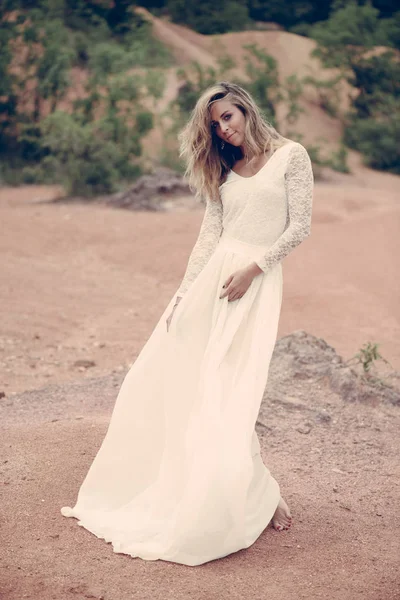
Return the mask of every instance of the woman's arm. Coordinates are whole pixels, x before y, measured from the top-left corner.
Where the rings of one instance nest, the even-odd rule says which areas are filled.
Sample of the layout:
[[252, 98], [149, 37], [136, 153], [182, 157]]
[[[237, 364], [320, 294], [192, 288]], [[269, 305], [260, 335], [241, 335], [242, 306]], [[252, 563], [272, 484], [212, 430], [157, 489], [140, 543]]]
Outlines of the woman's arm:
[[181, 298], [203, 269], [209, 260], [218, 243], [222, 230], [222, 221], [223, 209], [221, 201], [215, 201], [207, 200], [204, 216], [197, 240], [190, 255], [184, 276], [178, 290], [177, 301]]
[[285, 185], [288, 202], [289, 224], [285, 231], [269, 249], [266, 254], [262, 255], [254, 261], [263, 272], [267, 272], [285, 257], [311, 233], [311, 225], [313, 190], [313, 175], [311, 161], [307, 152], [303, 146], [296, 143], [290, 151], [285, 176]]

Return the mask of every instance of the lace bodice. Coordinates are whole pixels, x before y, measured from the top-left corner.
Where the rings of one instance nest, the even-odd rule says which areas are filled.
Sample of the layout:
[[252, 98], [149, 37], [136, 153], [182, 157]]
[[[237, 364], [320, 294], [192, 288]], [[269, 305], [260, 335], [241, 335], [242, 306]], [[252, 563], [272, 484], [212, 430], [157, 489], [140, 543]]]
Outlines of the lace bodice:
[[222, 232], [244, 242], [264, 246], [255, 262], [265, 273], [284, 258], [311, 233], [311, 225], [313, 186], [313, 176], [310, 158], [305, 148], [299, 143], [290, 141], [276, 151], [263, 167], [252, 177], [243, 177], [231, 170], [226, 180], [220, 187], [220, 202], [207, 200], [204, 216], [197, 240], [190, 255], [185, 273], [176, 296], [182, 296], [207, 263], [216, 247]]

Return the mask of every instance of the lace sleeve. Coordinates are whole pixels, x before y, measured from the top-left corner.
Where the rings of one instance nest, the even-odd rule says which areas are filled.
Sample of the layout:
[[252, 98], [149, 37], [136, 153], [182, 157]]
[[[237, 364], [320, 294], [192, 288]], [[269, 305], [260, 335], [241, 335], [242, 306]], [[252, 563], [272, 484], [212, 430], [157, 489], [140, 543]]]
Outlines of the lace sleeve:
[[268, 250], [267, 252], [254, 261], [265, 272], [284, 258], [311, 233], [311, 225], [313, 190], [313, 175], [311, 161], [305, 148], [299, 144], [295, 144], [289, 154], [285, 175], [285, 186], [288, 204], [288, 217], [289, 223], [284, 232]]
[[215, 201], [207, 200], [204, 216], [197, 240], [190, 255], [185, 273], [181, 283], [179, 287], [177, 296], [182, 297], [189, 287], [198, 276], [209, 260], [219, 240], [222, 230], [222, 219], [223, 209], [221, 201]]

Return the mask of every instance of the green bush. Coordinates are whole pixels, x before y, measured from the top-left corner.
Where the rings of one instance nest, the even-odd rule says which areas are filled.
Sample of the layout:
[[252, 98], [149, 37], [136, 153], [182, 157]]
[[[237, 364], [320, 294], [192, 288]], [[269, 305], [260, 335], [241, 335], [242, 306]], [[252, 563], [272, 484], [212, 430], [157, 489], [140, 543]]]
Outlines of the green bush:
[[379, 11], [368, 3], [361, 6], [354, 0], [350, 0], [346, 5], [335, 10], [327, 21], [316, 23], [310, 30], [311, 37], [315, 39], [318, 45], [314, 54], [321, 58], [326, 67], [347, 67], [360, 52], [364, 53], [366, 48], [371, 48], [378, 43], [377, 33], [379, 25]]
[[169, 0], [167, 4], [168, 10], [171, 17], [175, 22], [184, 24], [203, 34], [217, 34], [226, 32], [243, 30], [246, 26], [249, 20], [247, 2], [240, 0], [221, 0], [217, 3], [213, 0], [203, 0], [200, 2], [193, 2], [193, 0]]
[[146, 23], [139, 28], [133, 29], [124, 37], [124, 46], [130, 58], [131, 66], [139, 66], [151, 68], [154, 67], [168, 67], [174, 64], [174, 60], [170, 51], [167, 47], [154, 37], [152, 33], [152, 27], [150, 23]]
[[344, 131], [344, 140], [347, 145], [352, 148], [359, 151], [363, 154], [365, 164], [376, 169], [386, 170], [400, 175], [400, 122], [394, 115], [393, 118], [382, 121], [373, 118], [365, 119], [360, 119], [354, 118], [350, 120]]
[[[122, 182], [134, 179], [140, 174], [138, 159], [142, 151], [141, 139], [153, 126], [153, 116], [143, 105], [144, 98], [154, 98], [154, 107], [164, 92], [165, 74], [154, 68], [148, 69], [145, 75], [128, 76], [127, 71], [136, 67], [170, 66], [171, 60], [170, 53], [152, 35], [152, 26], [142, 16], [135, 14], [131, 0], [85, 2], [85, 0], [22, 0], [22, 8], [27, 11], [16, 20], [9, 19], [9, 13], [17, 7], [10, 1], [0, 7], [0, 134], [1, 180], [6, 183], [61, 182], [71, 194], [90, 195], [114, 191]], [[70, 69], [75, 64], [88, 68], [89, 76], [85, 84], [85, 96], [76, 100], [73, 105], [73, 116], [60, 110], [60, 105], [68, 90]], [[19, 72], [10, 70], [14, 40], [25, 45], [27, 51], [22, 54]], [[18, 99], [21, 95], [32, 100], [17, 111]]]
[[116, 44], [112, 41], [107, 41], [99, 43], [89, 50], [89, 56], [88, 67], [90, 71], [96, 75], [108, 75], [125, 71], [132, 66], [129, 55], [123, 47]]
[[395, 173], [400, 173], [400, 124], [397, 116], [400, 112], [400, 63], [393, 51], [366, 58], [360, 58], [352, 67], [352, 75], [349, 79], [350, 83], [360, 91], [352, 102], [352, 108], [348, 115], [344, 135], [345, 144], [363, 153], [365, 164], [373, 168], [389, 171]]
[[343, 143], [337, 150], [332, 152], [330, 157], [328, 160], [328, 165], [334, 170], [338, 172], [346, 173], [350, 172], [347, 162], [348, 152]]
[[353, 101], [353, 112], [360, 118], [378, 117], [381, 115], [385, 115], [389, 116], [396, 112], [400, 111], [400, 61], [393, 51], [388, 51], [379, 55], [371, 56], [367, 58], [362, 57], [352, 64], [352, 72], [348, 79], [350, 84], [356, 88], [359, 92]]
[[[91, 196], [115, 191], [122, 178], [135, 179], [140, 173], [140, 168], [131, 162], [132, 144], [128, 143], [129, 129], [124, 143], [114, 142], [115, 131], [107, 119], [87, 124], [82, 126], [73, 116], [63, 112], [57, 111], [41, 122], [42, 134], [42, 145], [49, 151], [49, 156], [45, 157], [41, 163], [42, 173], [50, 168], [55, 175], [64, 185], [68, 193], [75, 195]], [[27, 171], [27, 177], [34, 177], [33, 171]]]
[[56, 170], [57, 166], [56, 161], [52, 161], [52, 157], [46, 157], [40, 164], [24, 166], [21, 172], [21, 182], [25, 184], [48, 184], [57, 183], [57, 172]]
[[171, 55], [166, 47], [152, 37], [151, 28], [144, 27], [135, 32], [130, 32], [129, 35], [125, 36], [123, 44], [118, 44], [112, 40], [105, 41], [95, 44], [88, 49], [88, 67], [95, 74], [100, 75], [108, 75], [114, 73], [121, 73], [135, 67], [168, 67], [173, 63]]
[[[318, 43], [315, 54], [320, 57], [324, 65], [338, 67], [342, 76], [357, 92], [351, 96], [351, 107], [344, 119], [344, 133], [343, 140], [346, 145], [362, 153], [365, 164], [373, 168], [400, 173], [400, 159], [399, 150], [400, 126], [397, 116], [400, 112], [400, 61], [394, 50], [371, 54], [366, 51], [378, 44], [397, 44], [396, 37], [400, 21], [398, 13], [388, 20], [379, 20], [379, 11], [369, 3], [360, 6], [353, 0], [345, 5], [340, 1], [328, 21], [315, 25], [312, 29], [312, 34]], [[314, 81], [325, 109], [334, 116], [337, 101], [331, 104], [332, 96], [328, 97], [328, 105], [323, 97], [329, 89], [324, 83]], [[346, 168], [345, 156], [342, 151], [331, 158], [332, 167], [342, 170]], [[335, 80], [331, 80], [334, 85], [331, 91], [335, 91]]]
[[22, 171], [21, 167], [16, 168], [8, 162], [10, 161], [0, 160], [0, 185], [17, 186], [23, 184]]
[[391, 46], [400, 50], [400, 10], [390, 18], [384, 19], [380, 21], [378, 32], [379, 44], [387, 46]]
[[249, 79], [249, 82], [241, 82], [254, 98], [266, 118], [274, 125], [276, 124], [275, 119], [276, 105], [282, 98], [282, 93], [279, 82], [278, 64], [275, 58], [266, 52], [256, 44], [249, 44], [242, 46], [248, 53], [244, 56], [246, 73]]
[[308, 23], [300, 22], [290, 27], [289, 31], [294, 34], [306, 37], [310, 37], [310, 33], [312, 25]]

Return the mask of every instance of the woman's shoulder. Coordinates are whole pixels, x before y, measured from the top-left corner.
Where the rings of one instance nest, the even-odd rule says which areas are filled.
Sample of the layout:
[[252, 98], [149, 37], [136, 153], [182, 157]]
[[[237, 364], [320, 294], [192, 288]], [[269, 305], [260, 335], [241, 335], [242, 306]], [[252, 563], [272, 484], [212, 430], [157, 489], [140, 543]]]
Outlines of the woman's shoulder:
[[285, 143], [283, 147], [287, 147], [287, 154], [289, 157], [294, 156], [298, 156], [309, 157], [308, 151], [307, 151], [306, 147], [299, 142], [295, 140], [288, 139], [286, 143]]
[[311, 164], [311, 159], [306, 148], [300, 142], [293, 140], [288, 140], [282, 147], [287, 150], [282, 152], [282, 162], [284, 166], [285, 176], [290, 172], [295, 172], [298, 170], [307, 169]]
[[293, 153], [297, 154], [306, 153], [307, 155], [307, 151], [305, 147], [299, 142], [295, 140], [293, 140], [289, 138], [285, 138], [285, 142], [284, 143], [281, 147], [286, 149], [287, 153]]

